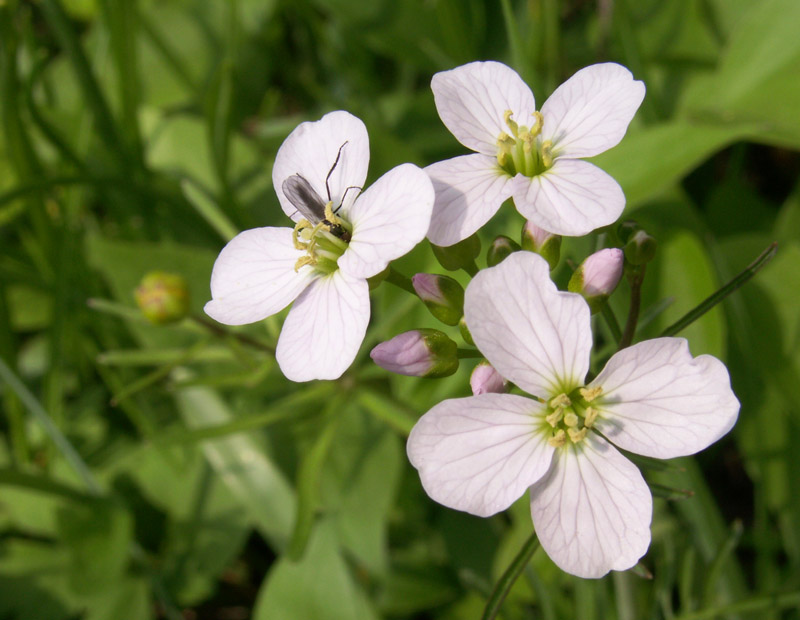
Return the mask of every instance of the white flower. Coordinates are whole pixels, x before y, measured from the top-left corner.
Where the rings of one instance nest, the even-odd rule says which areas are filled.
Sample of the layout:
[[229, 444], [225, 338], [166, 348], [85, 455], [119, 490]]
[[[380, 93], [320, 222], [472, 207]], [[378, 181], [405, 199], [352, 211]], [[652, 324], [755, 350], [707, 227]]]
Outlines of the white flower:
[[284, 212], [298, 224], [293, 228], [264, 227], [241, 232], [225, 246], [216, 261], [211, 278], [212, 300], [205, 305], [205, 312], [219, 322], [231, 325], [251, 323], [275, 314], [294, 301], [279, 337], [276, 354], [278, 364], [287, 378], [296, 381], [338, 378], [351, 364], [364, 337], [370, 314], [367, 279], [384, 270], [390, 261], [405, 254], [424, 238], [429, 222], [435, 193], [425, 172], [411, 164], [403, 164], [388, 172], [362, 193], [369, 162], [368, 134], [362, 121], [343, 110], [327, 114], [319, 121], [301, 123], [286, 139], [277, 154], [271, 177]]
[[583, 577], [599, 577], [611, 570], [624, 570], [634, 565], [649, 547], [652, 494], [637, 468], [614, 447], [659, 459], [690, 455], [713, 443], [732, 428], [739, 410], [725, 366], [715, 358], [704, 354], [693, 359], [684, 338], [661, 338], [642, 342], [616, 353], [595, 379], [584, 386], [592, 342], [589, 307], [579, 295], [558, 291], [548, 277], [547, 261], [530, 252], [517, 252], [497, 266], [480, 272], [466, 289], [465, 318], [476, 345], [501, 375], [541, 400], [510, 394], [487, 394], [443, 401], [426, 413], [412, 430], [407, 447], [410, 462], [418, 469], [425, 491], [440, 504], [485, 517], [506, 509], [530, 487], [532, 520], [544, 550], [562, 570]]
[[444, 124], [462, 144], [477, 153], [457, 157], [430, 165], [425, 169], [435, 183], [436, 199], [428, 237], [433, 244], [449, 246], [473, 234], [495, 214], [503, 201], [513, 196], [517, 210], [537, 226], [558, 235], [579, 236], [616, 221], [625, 206], [624, 194], [615, 180], [596, 166], [580, 159], [596, 155], [619, 143], [645, 94], [644, 83], [634, 80], [626, 68], [614, 63], [596, 64], [580, 70], [558, 88], [537, 112], [532, 91], [514, 70], [498, 62], [473, 62], [451, 70], [434, 74], [431, 85], [437, 109]]

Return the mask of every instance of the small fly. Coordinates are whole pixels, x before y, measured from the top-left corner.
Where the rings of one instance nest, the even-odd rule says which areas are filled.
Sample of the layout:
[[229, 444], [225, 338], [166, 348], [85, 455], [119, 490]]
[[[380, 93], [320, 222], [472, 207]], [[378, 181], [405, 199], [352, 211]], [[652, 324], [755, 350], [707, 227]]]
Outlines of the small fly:
[[[335, 160], [326, 177], [325, 185], [328, 199], [326, 203], [317, 193], [306, 178], [299, 174], [295, 174], [285, 179], [282, 185], [282, 191], [291, 204], [296, 207], [297, 211], [312, 225], [323, 224], [332, 234], [346, 242], [350, 242], [351, 234], [341, 224], [330, 221], [326, 216], [326, 207], [333, 205], [329, 185], [329, 181], [339, 162], [342, 150], [348, 142], [344, 142], [340, 147]], [[330, 212], [335, 215], [343, 205], [340, 204]], [[354, 186], [347, 188], [342, 198], [342, 203], [349, 189], [360, 189]]]

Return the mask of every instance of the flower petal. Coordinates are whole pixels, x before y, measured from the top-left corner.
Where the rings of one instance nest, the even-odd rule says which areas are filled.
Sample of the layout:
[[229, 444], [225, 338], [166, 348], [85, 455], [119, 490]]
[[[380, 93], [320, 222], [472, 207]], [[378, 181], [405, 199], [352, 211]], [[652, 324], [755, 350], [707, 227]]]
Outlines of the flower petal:
[[722, 362], [710, 355], [702, 355], [692, 358], [687, 341], [681, 338], [659, 338], [638, 343], [615, 354], [589, 387], [602, 386], [603, 392], [595, 406], [600, 413], [595, 426], [610, 440], [625, 450], [656, 458], [670, 458], [694, 454], [716, 441], [732, 428], [737, 418], [740, 404], [731, 389], [728, 371]]
[[[302, 123], [291, 132], [279, 149], [273, 166], [272, 181], [283, 211], [296, 222], [302, 218], [297, 209], [284, 194], [282, 187], [285, 180], [298, 173], [308, 181], [325, 204], [328, 200], [328, 190], [334, 207], [340, 206], [346, 191], [345, 209], [359, 195], [356, 189], [346, 190], [350, 187], [362, 188], [367, 175], [369, 160], [369, 141], [366, 128], [361, 120], [345, 111], [336, 111], [325, 115], [318, 121]], [[330, 178], [326, 189], [326, 178], [330, 172]], [[337, 154], [340, 158], [336, 164]]]
[[307, 266], [296, 272], [294, 268], [296, 262], [304, 253], [294, 248], [291, 228], [264, 227], [245, 231], [237, 235], [223, 248], [215, 262], [211, 277], [211, 288], [212, 300], [206, 304], [204, 310], [211, 318], [228, 325], [239, 325], [258, 321], [278, 312], [294, 300], [316, 276], [311, 268]]
[[534, 123], [535, 100], [532, 92], [515, 71], [502, 63], [489, 61], [485, 62], [473, 62], [450, 70], [437, 73], [432, 78], [431, 85], [437, 110], [442, 121], [451, 133], [466, 147], [484, 154], [494, 156], [497, 151], [496, 142], [501, 132], [510, 133], [503, 114], [509, 109], [513, 114], [513, 119], [517, 124], [531, 127]]
[[629, 69], [615, 63], [594, 64], [580, 70], [555, 90], [542, 107], [543, 123], [542, 139], [553, 141], [556, 156], [572, 158], [592, 157], [618, 144], [625, 134], [629, 124], [644, 98], [645, 87], [643, 82], [634, 80]]
[[590, 163], [579, 160], [557, 159], [552, 167], [543, 174], [531, 178], [515, 176], [514, 200], [517, 210], [525, 217], [541, 228], [561, 235], [572, 236], [582, 236], [595, 229], [615, 222], [623, 211], [625, 204], [625, 197], [618, 183], [604, 171]]
[[534, 431], [542, 421], [544, 407], [541, 403], [518, 395], [498, 394], [484, 394], [477, 396], [443, 401], [423, 415], [412, 430], [407, 445], [408, 459], [419, 471], [423, 487], [430, 497], [445, 506], [480, 516], [489, 516], [507, 508], [532, 484], [545, 474], [551, 462], [554, 450], [543, 435]]
[[335, 379], [341, 376], [353, 361], [363, 340], [369, 319], [370, 313], [368, 286], [366, 280], [350, 278], [338, 270], [331, 275], [318, 279], [299, 296], [292, 308], [283, 326], [277, 345], [276, 358], [284, 375], [292, 381], [308, 381], [314, 379]]
[[592, 342], [589, 307], [580, 295], [558, 291], [549, 276], [549, 266], [541, 256], [528, 252], [515, 252], [497, 266], [480, 271], [468, 285], [465, 295], [465, 319], [475, 343], [486, 358], [502, 375], [529, 393], [544, 397], [571, 390], [582, 382], [589, 368], [589, 359]]
[[390, 261], [405, 254], [424, 238], [429, 226], [434, 199], [434, 191], [429, 177], [423, 170], [412, 164], [403, 164], [391, 170], [379, 179], [354, 202], [347, 215], [353, 226], [352, 239], [347, 249], [338, 262], [340, 269], [353, 277], [368, 278], [384, 270]]
[[513, 187], [512, 178], [498, 168], [495, 158], [479, 154], [471, 154], [450, 159], [433, 164], [425, 168], [432, 181], [436, 196], [433, 212], [427, 236], [432, 243], [442, 246], [452, 245], [470, 236], [484, 225], [497, 211], [505, 200], [511, 196]]
[[638, 469], [612, 446], [591, 433], [581, 442], [558, 451], [548, 475], [531, 488], [531, 510], [534, 526], [542, 546], [549, 556], [562, 570], [580, 577], [600, 578], [610, 570], [624, 570], [634, 566], [647, 551], [650, 541], [650, 525], [652, 514], [652, 498], [648, 487]]

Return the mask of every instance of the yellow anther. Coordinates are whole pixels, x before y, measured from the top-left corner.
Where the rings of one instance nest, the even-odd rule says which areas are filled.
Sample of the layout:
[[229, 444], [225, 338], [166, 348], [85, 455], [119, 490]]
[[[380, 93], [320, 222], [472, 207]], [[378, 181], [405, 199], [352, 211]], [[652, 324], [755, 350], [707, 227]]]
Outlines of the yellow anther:
[[549, 168], [553, 165], [552, 146], [552, 142], [549, 140], [547, 140], [542, 143], [541, 148], [542, 162], [545, 168]]
[[513, 136], [518, 137], [519, 128], [516, 122], [512, 120], [513, 112], [510, 110], [506, 110], [503, 116], [505, 124], [509, 127]]
[[583, 439], [587, 435], [588, 429], [583, 427], [580, 431], [574, 428], [569, 428], [567, 431], [570, 439], [573, 443], [577, 443]]
[[587, 407], [585, 414], [584, 423], [584, 427], [588, 428], [592, 427], [598, 415], [598, 411], [592, 407]]
[[[306, 250], [308, 247], [308, 242], [310, 239], [310, 234], [306, 231], [311, 228], [311, 224], [305, 219], [301, 219], [294, 228], [293, 233], [293, 242], [295, 249], [302, 250]], [[306, 239], [301, 239], [301, 235]]]
[[568, 396], [564, 393], [563, 393], [549, 400], [549, 406], [554, 409], [566, 407], [572, 405], [571, 401]]
[[565, 425], [572, 428], [577, 426], [579, 422], [579, 418], [574, 412], [570, 411], [564, 415], [564, 421]]
[[555, 427], [562, 418], [563, 416], [563, 409], [559, 408], [547, 416], [545, 419], [552, 427]]
[[601, 386], [599, 386], [592, 388], [580, 388], [579, 392], [581, 396], [587, 403], [592, 401], [600, 395], [602, 394], [603, 390]]
[[299, 258], [295, 264], [294, 269], [297, 273], [303, 266], [308, 265], [316, 265], [316, 259], [310, 255], [306, 255]]
[[531, 135], [535, 137], [541, 133], [543, 126], [543, 118], [541, 113], [537, 111], [534, 111], [533, 114], [535, 120], [534, 124], [530, 130]]
[[549, 445], [556, 448], [564, 446], [566, 442], [566, 435], [564, 430], [560, 429], [557, 433], [548, 440]]

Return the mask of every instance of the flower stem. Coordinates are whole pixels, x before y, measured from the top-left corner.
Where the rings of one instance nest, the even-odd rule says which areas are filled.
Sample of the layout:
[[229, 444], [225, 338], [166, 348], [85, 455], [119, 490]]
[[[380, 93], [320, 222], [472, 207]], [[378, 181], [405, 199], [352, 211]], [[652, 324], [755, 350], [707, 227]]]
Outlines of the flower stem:
[[480, 358], [483, 357], [482, 353], [475, 349], [471, 349], [457, 348], [457, 355], [458, 359]]
[[472, 277], [473, 277], [477, 274], [479, 270], [474, 260], [471, 263], [464, 266], [461, 268], [465, 271]]
[[674, 323], [666, 328], [660, 336], [673, 336], [698, 319], [729, 295], [739, 288], [751, 278], [769, 262], [775, 255], [777, 251], [777, 242], [773, 242], [749, 265], [745, 269], [726, 284]]
[[260, 350], [274, 354], [276, 349], [272, 346], [261, 342], [243, 334], [236, 333], [229, 331], [202, 317], [192, 314], [189, 318], [213, 334], [220, 337], [232, 337], [244, 344]]
[[511, 588], [524, 569], [538, 547], [539, 542], [535, 531], [526, 541], [521, 549], [495, 585], [482, 615], [482, 620], [493, 620], [498, 614], [503, 603]]
[[641, 288], [644, 278], [646, 266], [642, 265], [629, 273], [628, 279], [631, 287], [631, 297], [629, 311], [624, 331], [618, 345], [618, 351], [630, 346], [633, 340], [639, 316], [641, 304]]
[[388, 275], [386, 277], [386, 281], [416, 296], [416, 292], [412, 284], [411, 279], [395, 270], [394, 267], [390, 267]]
[[607, 302], [605, 302], [602, 307], [601, 312], [604, 319], [612, 334], [612, 337], [618, 342], [622, 339], [622, 332], [617, 319]]

